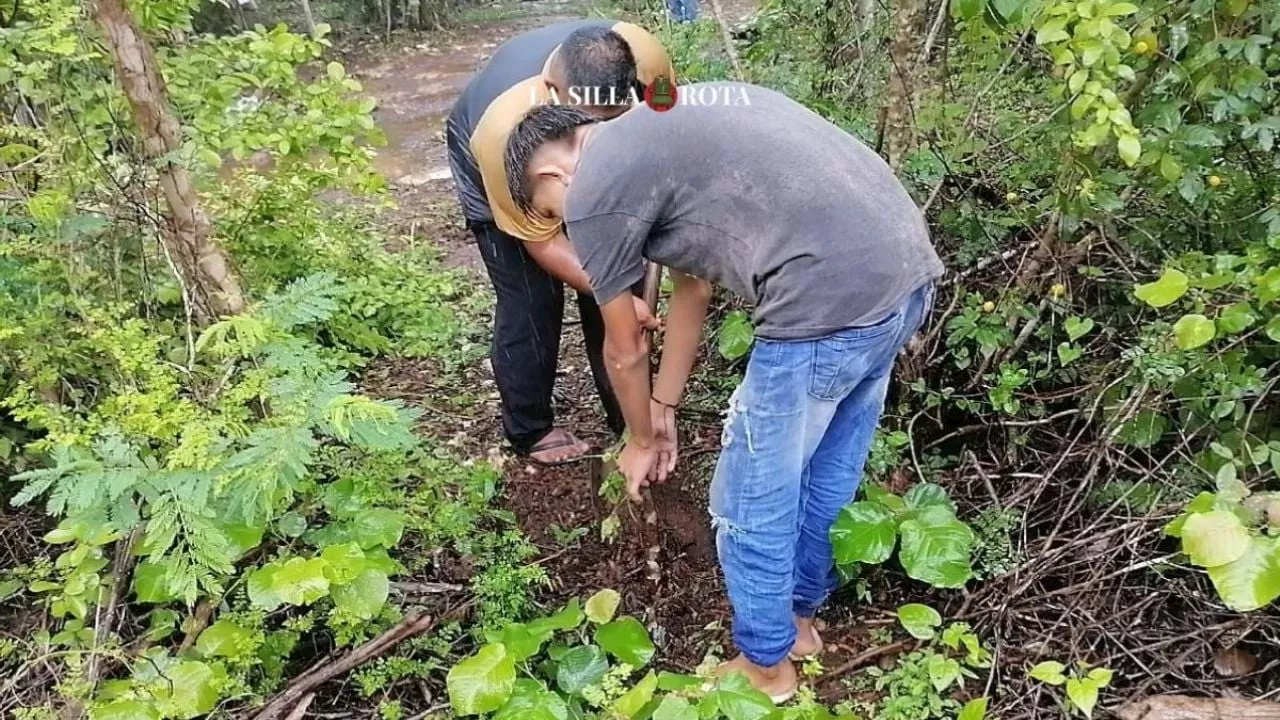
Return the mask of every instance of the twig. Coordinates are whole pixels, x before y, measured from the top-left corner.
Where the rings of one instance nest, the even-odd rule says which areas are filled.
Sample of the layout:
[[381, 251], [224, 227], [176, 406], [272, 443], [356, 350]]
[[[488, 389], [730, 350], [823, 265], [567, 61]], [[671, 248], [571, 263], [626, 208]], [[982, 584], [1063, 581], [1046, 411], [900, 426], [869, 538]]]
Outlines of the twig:
[[430, 582], [394, 582], [389, 585], [392, 591], [402, 595], [424, 595], [458, 593], [467, 590], [464, 586], [453, 584]]
[[[835, 680], [879, 657], [905, 649], [909, 645], [917, 641], [911, 640], [904, 640], [871, 649], [853, 658], [826, 675], [826, 680]], [[837, 688], [835, 692], [841, 692], [843, 688]]]

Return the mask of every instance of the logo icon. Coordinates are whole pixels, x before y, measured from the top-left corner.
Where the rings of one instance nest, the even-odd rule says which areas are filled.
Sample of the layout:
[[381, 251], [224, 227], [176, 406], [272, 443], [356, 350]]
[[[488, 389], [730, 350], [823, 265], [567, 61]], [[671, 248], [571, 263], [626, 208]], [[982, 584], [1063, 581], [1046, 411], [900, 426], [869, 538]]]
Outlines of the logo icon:
[[645, 88], [644, 97], [646, 104], [656, 111], [664, 112], [675, 106], [677, 97], [677, 88], [667, 75], [659, 75]]

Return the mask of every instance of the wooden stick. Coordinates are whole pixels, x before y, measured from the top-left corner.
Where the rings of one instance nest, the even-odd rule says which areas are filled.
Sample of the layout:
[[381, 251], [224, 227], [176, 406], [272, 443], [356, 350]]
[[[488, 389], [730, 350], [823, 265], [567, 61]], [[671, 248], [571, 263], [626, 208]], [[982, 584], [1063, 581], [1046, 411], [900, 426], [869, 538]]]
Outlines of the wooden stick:
[[1255, 702], [1246, 700], [1223, 698], [1198, 698], [1186, 696], [1171, 695], [1153, 697], [1131, 702], [1120, 709], [1117, 714], [1121, 720], [1280, 720], [1280, 704], [1268, 702]]
[[417, 613], [408, 616], [398, 624], [382, 634], [357, 648], [340, 660], [315, 669], [295, 678], [285, 689], [271, 700], [254, 716], [252, 720], [276, 720], [283, 717], [289, 710], [305, 700], [319, 686], [333, 678], [346, 673], [358, 666], [383, 654], [403, 641], [419, 635], [434, 626], [434, 618], [421, 613]]

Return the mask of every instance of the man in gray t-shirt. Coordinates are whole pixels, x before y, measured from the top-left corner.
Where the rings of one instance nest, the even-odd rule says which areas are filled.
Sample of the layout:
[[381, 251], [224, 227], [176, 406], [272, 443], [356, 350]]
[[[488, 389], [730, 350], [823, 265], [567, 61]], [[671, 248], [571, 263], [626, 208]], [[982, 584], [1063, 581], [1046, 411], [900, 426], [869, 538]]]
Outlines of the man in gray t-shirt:
[[[821, 652], [812, 617], [836, 584], [829, 530], [841, 508], [853, 498], [882, 407], [895, 355], [928, 315], [933, 282], [943, 271], [920, 212], [883, 160], [853, 137], [777, 92], [736, 82], [680, 86], [674, 107], [642, 107], [603, 124], [570, 107], [541, 107], [528, 115], [508, 140], [506, 163], [512, 197], [525, 213], [562, 218], [605, 317], [607, 365], [631, 434], [618, 462], [634, 499], [649, 481], [662, 481], [674, 467], [677, 453], [674, 412], [696, 357], [712, 281], [752, 302], [758, 338], [744, 379], [731, 401], [711, 496], [711, 512], [734, 616], [734, 639], [743, 654], [724, 669], [744, 672], [756, 687], [779, 699], [793, 694], [798, 679], [789, 658]], [[660, 370], [650, 390], [647, 346], [627, 290], [641, 278], [645, 258], [671, 269], [674, 284]]]

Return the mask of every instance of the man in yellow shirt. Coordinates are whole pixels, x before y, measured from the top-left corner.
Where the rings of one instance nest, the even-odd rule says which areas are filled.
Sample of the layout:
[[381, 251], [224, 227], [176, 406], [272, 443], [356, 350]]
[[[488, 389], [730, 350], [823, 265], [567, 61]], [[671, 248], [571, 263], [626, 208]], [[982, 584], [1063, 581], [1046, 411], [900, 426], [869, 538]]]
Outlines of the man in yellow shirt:
[[[611, 429], [620, 433], [625, 424], [602, 359], [604, 325], [588, 279], [565, 236], [559, 219], [526, 214], [518, 208], [509, 191], [504, 156], [508, 136], [530, 108], [547, 103], [574, 104], [604, 120], [622, 113], [655, 81], [675, 82], [669, 56], [655, 37], [636, 25], [604, 20], [579, 20], [550, 25], [518, 36], [503, 44], [462, 93], [445, 125], [450, 163], [466, 223], [475, 236], [496, 295], [492, 366], [501, 398], [504, 432], [516, 450], [543, 464], [570, 462], [590, 452], [590, 447], [570, 431], [555, 426], [552, 399], [558, 357], [566, 283], [576, 291], [589, 362]], [[638, 297], [635, 310], [648, 327], [658, 323]]]

